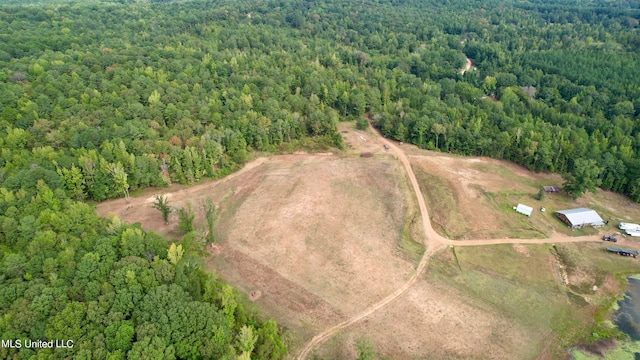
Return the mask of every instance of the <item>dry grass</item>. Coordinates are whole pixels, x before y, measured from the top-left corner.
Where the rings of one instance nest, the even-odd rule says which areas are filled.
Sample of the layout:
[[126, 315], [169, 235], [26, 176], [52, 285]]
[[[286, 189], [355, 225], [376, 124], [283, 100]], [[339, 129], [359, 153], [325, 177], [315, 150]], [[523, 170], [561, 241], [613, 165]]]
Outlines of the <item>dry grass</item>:
[[[378, 355], [394, 359], [428, 358], [433, 359], [554, 359], [566, 357], [566, 347], [589, 340], [594, 314], [610, 300], [610, 296], [620, 290], [618, 281], [611, 273], [620, 272], [627, 273], [640, 271], [640, 267], [637, 261], [603, 253], [599, 244], [565, 244], [560, 251], [570, 252], [581, 260], [568, 267], [570, 284], [590, 291], [580, 293], [562, 284], [554, 271], [553, 245], [506, 245], [479, 247], [455, 247], [439, 253], [431, 259], [424, 278], [388, 307], [383, 309], [350, 328], [341, 332], [317, 350], [314, 355], [324, 359], [346, 359], [353, 352], [351, 340], [367, 336], [373, 340]], [[579, 279], [576, 273], [583, 273]]]
[[[292, 332], [290, 339], [293, 350], [321, 329], [353, 315], [392, 292], [411, 276], [417, 254], [425, 248], [415, 245], [414, 238], [421, 239], [421, 234], [411, 220], [415, 216], [414, 201], [407, 198], [409, 193], [399, 163], [387, 158], [365, 159], [358, 157], [290, 155], [277, 157], [238, 176], [212, 183], [199, 185], [182, 192], [170, 194], [170, 205], [180, 206], [189, 198], [196, 205], [201, 198], [212, 197], [218, 208], [215, 234], [217, 241], [215, 255], [206, 260], [210, 267], [243, 292], [260, 291], [262, 295], [254, 302]], [[160, 213], [145, 199], [132, 199], [130, 210], [123, 214], [126, 221], [139, 221], [148, 230], [162, 229]], [[197, 227], [204, 226], [200, 212], [196, 218]], [[115, 208], [112, 203], [99, 210]]]

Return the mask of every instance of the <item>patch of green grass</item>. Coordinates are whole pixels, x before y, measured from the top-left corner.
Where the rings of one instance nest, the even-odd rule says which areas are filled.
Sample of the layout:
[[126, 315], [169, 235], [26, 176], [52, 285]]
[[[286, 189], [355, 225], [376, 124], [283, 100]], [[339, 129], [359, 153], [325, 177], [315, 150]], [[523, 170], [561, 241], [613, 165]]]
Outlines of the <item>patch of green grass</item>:
[[591, 356], [579, 350], [575, 349], [571, 351], [571, 354], [574, 360], [596, 360], [601, 359], [597, 356]]
[[531, 218], [514, 211], [513, 206], [519, 203], [531, 204], [531, 202], [523, 201], [522, 198], [528, 196], [527, 192], [510, 191], [506, 191], [500, 191], [499, 193], [485, 192], [486, 197], [493, 208], [498, 212], [502, 214], [501, 221], [501, 227], [493, 232], [486, 232], [484, 233], [495, 235], [494, 237], [500, 236], [514, 238], [543, 238], [548, 237], [542, 226], [539, 226], [535, 218], [539, 214], [535, 209]]
[[520, 253], [511, 245], [502, 245], [498, 246], [472, 248], [460, 247], [455, 248], [460, 265], [461, 273], [453, 278], [453, 286], [469, 294], [483, 304], [487, 304], [498, 313], [510, 319], [515, 323], [531, 329], [549, 330], [556, 327], [556, 322], [562, 320], [567, 316], [574, 318], [576, 314], [571, 303], [567, 301], [565, 293], [557, 284], [553, 271], [549, 264], [549, 251], [547, 246], [542, 245], [526, 247], [526, 254]]
[[220, 203], [216, 221], [215, 234], [216, 242], [225, 242], [227, 238], [228, 233], [227, 229], [230, 229], [233, 225], [231, 223], [235, 215], [240, 207], [247, 199], [250, 196], [251, 192], [247, 191], [242, 191], [238, 194], [235, 194], [236, 188], [234, 187], [228, 191]]
[[471, 164], [470, 163], [470, 167], [481, 172], [500, 175], [505, 178], [518, 181], [534, 187], [539, 187], [541, 186], [537, 181], [517, 175], [506, 166], [481, 161]]
[[405, 256], [415, 263], [417, 263], [421, 258], [425, 251], [425, 245], [419, 242], [415, 241], [411, 235], [411, 228], [415, 225], [417, 220], [419, 220], [419, 213], [414, 213], [413, 215], [406, 218], [402, 233], [399, 240], [398, 245], [399, 248]]
[[468, 231], [468, 226], [458, 207], [457, 195], [453, 191], [451, 185], [446, 180], [427, 173], [418, 167], [414, 167], [414, 171], [428, 206], [431, 221], [434, 227], [443, 235], [451, 239], [455, 239], [460, 237]]
[[458, 260], [463, 271], [475, 269], [483, 272], [500, 276], [507, 280], [511, 280], [524, 283], [529, 287], [552, 287], [556, 285], [557, 281], [549, 263], [551, 245], [517, 245], [523, 249], [522, 252], [518, 252], [513, 245], [496, 245], [494, 246], [470, 247], [456, 247], [455, 249]]
[[632, 360], [636, 359], [635, 353], [640, 353], [640, 342], [636, 341], [625, 341], [623, 342], [618, 342], [618, 346], [605, 355], [604, 360]]
[[546, 329], [553, 328], [556, 320], [567, 313], [572, 311], [570, 303], [566, 301], [564, 294], [555, 287], [528, 286], [517, 279], [500, 276], [500, 274], [487, 272], [486, 269], [466, 269], [462, 262], [463, 273], [455, 278], [459, 288], [473, 295], [474, 298], [482, 300], [483, 303], [488, 304], [499, 313], [517, 323], [532, 329]]
[[[600, 287], [608, 276], [610, 282], [611, 275], [619, 273], [640, 273], [640, 264], [635, 260], [607, 254], [602, 249], [602, 244], [559, 244], [558, 258], [567, 266], [569, 272], [578, 271], [588, 277], [585, 281], [569, 288], [559, 285], [552, 266], [554, 247], [550, 245], [518, 245], [527, 250], [509, 245], [474, 247], [455, 247], [455, 258], [452, 251], [441, 252], [430, 261], [428, 272], [435, 281], [444, 282], [469, 295], [470, 301], [481, 307], [486, 307], [510, 319], [516, 325], [531, 329], [531, 343], [539, 342], [541, 346], [551, 335], [555, 340], [550, 351], [559, 357], [564, 356], [567, 347], [580, 343], [587, 343], [608, 338], [621, 339], [623, 334], [609, 324], [609, 314], [615, 303], [615, 294], [594, 291], [590, 288], [596, 283]], [[588, 300], [580, 294], [589, 294]]]
[[605, 251], [608, 243], [601, 243], [564, 244], [556, 246], [563, 249], [563, 252], [569, 254], [571, 264], [575, 267], [604, 275], [609, 274], [617, 274], [620, 279], [624, 281], [627, 276], [640, 273], [640, 262], [636, 259], [629, 257], [625, 257]]

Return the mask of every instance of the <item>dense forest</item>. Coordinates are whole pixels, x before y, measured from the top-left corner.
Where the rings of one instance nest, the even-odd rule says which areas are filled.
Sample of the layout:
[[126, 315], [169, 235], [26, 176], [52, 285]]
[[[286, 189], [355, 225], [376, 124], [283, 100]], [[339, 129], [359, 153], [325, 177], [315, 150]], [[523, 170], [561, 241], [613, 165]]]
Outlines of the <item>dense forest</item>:
[[[639, 4], [548, 2], [487, 2], [458, 0], [445, 4], [430, 1], [308, 2], [275, 1], [251, 2], [209, 1], [165, 2], [95, 2], [23, 7], [5, 6], [0, 13], [0, 104], [1, 158], [0, 178], [5, 189], [32, 191], [38, 178], [54, 189], [63, 188], [74, 198], [100, 200], [125, 195], [127, 191], [171, 182], [192, 183], [203, 177], [223, 176], [246, 161], [251, 151], [280, 151], [310, 138], [326, 146], [342, 146], [335, 124], [341, 120], [361, 120], [367, 113], [384, 135], [428, 149], [508, 159], [536, 171], [570, 173], [583, 163], [596, 169], [601, 186], [640, 200], [640, 162], [637, 153], [640, 142], [637, 114], [640, 110]], [[473, 60], [476, 71], [459, 74], [467, 56]]]
[[[229, 358], [239, 356], [276, 359], [286, 352], [275, 323], [260, 321], [243, 309], [230, 288], [204, 272], [194, 256], [169, 246], [156, 235], [117, 221], [97, 218], [88, 202], [126, 196], [134, 190], [225, 176], [259, 152], [281, 152], [303, 147], [342, 147], [342, 138], [335, 125], [340, 121], [354, 121], [364, 127], [368, 118], [388, 137], [434, 150], [507, 159], [533, 170], [575, 174], [590, 169], [601, 186], [640, 201], [640, 55], [640, 4], [636, 1], [529, 1], [429, 0], [303, 1], [281, 0], [249, 1], [32, 1], [0, 0], [0, 305], [2, 338], [74, 338], [77, 344], [62, 355], [80, 358]], [[30, 358], [36, 350], [3, 348], [0, 357]], [[473, 68], [461, 75], [467, 57], [473, 60]], [[45, 357], [53, 350], [37, 350]]]

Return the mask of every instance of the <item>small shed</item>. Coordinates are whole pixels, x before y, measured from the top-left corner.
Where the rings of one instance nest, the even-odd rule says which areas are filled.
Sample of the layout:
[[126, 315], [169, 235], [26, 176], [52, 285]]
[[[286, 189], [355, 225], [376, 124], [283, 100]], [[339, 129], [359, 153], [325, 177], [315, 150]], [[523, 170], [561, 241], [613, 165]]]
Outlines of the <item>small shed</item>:
[[587, 226], [599, 227], [604, 225], [603, 219], [598, 215], [596, 211], [586, 208], [576, 208], [574, 209], [570, 209], [558, 211], [557, 210], [556, 214], [560, 219], [572, 228], [581, 228]]
[[518, 204], [517, 206], [513, 208], [516, 212], [523, 214], [530, 217], [532, 213], [533, 209], [533, 208], [522, 204]]

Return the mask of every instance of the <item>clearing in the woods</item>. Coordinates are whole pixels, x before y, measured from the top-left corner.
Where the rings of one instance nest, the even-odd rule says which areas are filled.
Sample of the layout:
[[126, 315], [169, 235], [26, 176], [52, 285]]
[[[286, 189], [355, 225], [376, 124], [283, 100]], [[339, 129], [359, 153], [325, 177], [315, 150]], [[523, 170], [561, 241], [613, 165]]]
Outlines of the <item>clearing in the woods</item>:
[[[464, 158], [421, 150], [409, 145], [397, 146], [371, 132], [340, 125], [348, 149], [337, 154], [293, 154], [259, 158], [225, 179], [191, 186], [163, 189], [172, 206], [181, 207], [190, 199], [197, 210], [199, 201], [209, 196], [217, 206], [216, 245], [208, 248], [207, 265], [237, 287], [284, 328], [292, 357], [354, 358], [356, 339], [370, 339], [379, 355], [394, 358], [520, 358], [555, 358], [580, 334], [589, 334], [594, 312], [619, 290], [613, 272], [640, 271], [637, 261], [607, 254], [596, 236], [614, 232], [618, 221], [640, 222], [640, 207], [611, 192], [591, 194], [576, 202], [561, 194], [546, 194], [544, 201], [535, 198], [541, 185], [561, 185], [561, 177], [547, 174], [535, 174], [512, 164], [485, 158]], [[98, 204], [97, 213], [103, 216], [116, 215], [128, 222], [140, 222], [143, 227], [175, 238], [175, 217], [165, 226], [159, 211], [152, 208], [153, 192], [126, 202], [121, 199]], [[581, 206], [595, 208], [610, 224], [604, 229], [569, 230], [553, 215], [555, 210]], [[535, 208], [531, 219], [514, 212], [512, 208], [519, 202]], [[428, 208], [428, 219], [423, 221], [417, 196], [422, 196]], [[620, 246], [639, 248], [635, 241], [621, 237]], [[200, 210], [195, 221], [200, 229], [205, 223]], [[373, 152], [372, 157], [360, 157], [362, 152]], [[416, 184], [409, 178], [414, 172]]]

